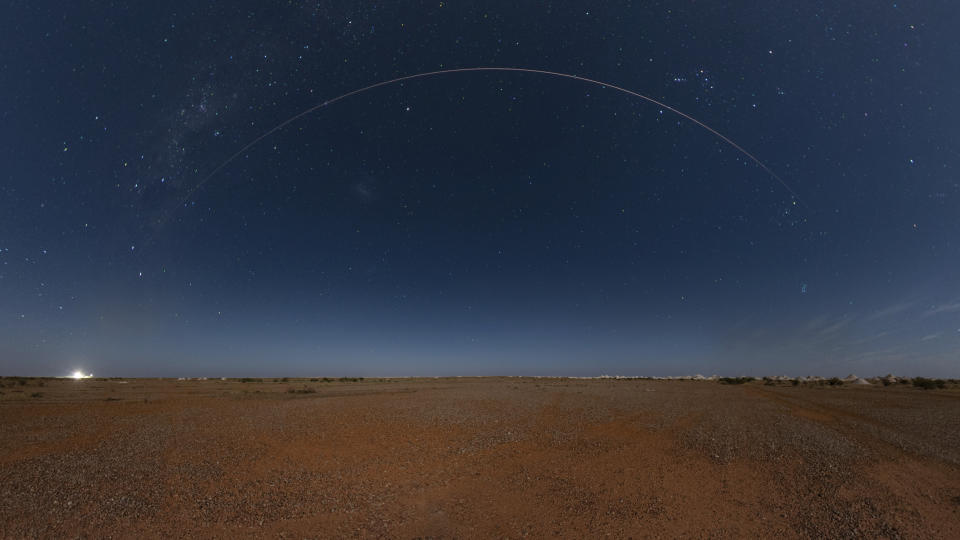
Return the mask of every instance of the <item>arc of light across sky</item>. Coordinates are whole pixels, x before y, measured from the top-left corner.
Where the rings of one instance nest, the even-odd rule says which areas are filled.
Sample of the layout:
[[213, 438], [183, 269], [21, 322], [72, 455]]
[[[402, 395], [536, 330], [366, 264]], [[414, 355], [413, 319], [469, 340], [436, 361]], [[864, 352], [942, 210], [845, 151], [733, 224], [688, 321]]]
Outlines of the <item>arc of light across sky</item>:
[[572, 74], [530, 68], [508, 67], [470, 67], [440, 70], [420, 73], [394, 78], [351, 91], [313, 106], [287, 119], [246, 144], [214, 169], [189, 191], [181, 201], [181, 205], [185, 205], [195, 193], [216, 175], [221, 170], [242, 154], [262, 140], [293, 122], [322, 108], [352, 96], [380, 87], [414, 79], [447, 74], [471, 72], [518, 72], [538, 74], [576, 80], [616, 90], [641, 99], [670, 111], [703, 128], [733, 147], [747, 157], [783, 186], [795, 200], [806, 206], [793, 189], [779, 176], [756, 157], [732, 140], [716, 130], [686, 113], [650, 97], [622, 87], [601, 81]]

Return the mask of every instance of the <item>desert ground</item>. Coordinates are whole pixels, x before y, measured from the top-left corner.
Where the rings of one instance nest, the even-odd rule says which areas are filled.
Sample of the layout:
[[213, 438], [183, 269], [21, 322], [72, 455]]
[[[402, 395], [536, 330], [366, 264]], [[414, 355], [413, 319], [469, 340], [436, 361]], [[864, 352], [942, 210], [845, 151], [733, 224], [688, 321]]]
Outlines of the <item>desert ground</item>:
[[0, 537], [273, 537], [508, 538], [527, 537], [700, 538], [813, 537], [960, 538], [960, 388], [925, 390], [906, 385], [840, 386], [642, 380], [514, 378], [213, 380], [127, 379], [52, 380], [5, 378], [0, 395]]

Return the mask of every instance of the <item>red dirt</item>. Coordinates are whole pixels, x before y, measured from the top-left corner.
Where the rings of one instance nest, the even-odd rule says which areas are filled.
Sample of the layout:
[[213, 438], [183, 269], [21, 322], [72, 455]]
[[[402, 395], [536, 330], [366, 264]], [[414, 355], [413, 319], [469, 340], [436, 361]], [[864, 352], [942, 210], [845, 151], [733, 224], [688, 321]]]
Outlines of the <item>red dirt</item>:
[[439, 537], [818, 537], [960, 538], [960, 394], [955, 390], [926, 391], [903, 387], [817, 387], [723, 386], [714, 382], [487, 378], [483, 379], [401, 379], [354, 382], [273, 382], [137, 380], [28, 381], [26, 386], [3, 386], [0, 398], [0, 531], [4, 537], [122, 536]]

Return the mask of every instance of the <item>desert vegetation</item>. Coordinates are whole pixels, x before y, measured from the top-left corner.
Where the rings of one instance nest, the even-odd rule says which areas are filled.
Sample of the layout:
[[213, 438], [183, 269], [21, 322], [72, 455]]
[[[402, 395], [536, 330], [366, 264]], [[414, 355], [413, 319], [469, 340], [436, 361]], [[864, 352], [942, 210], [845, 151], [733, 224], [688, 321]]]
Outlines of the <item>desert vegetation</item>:
[[749, 377], [744, 376], [740, 377], [722, 377], [718, 379], [719, 384], [736, 385], [743, 384], [757, 380], [753, 377]]

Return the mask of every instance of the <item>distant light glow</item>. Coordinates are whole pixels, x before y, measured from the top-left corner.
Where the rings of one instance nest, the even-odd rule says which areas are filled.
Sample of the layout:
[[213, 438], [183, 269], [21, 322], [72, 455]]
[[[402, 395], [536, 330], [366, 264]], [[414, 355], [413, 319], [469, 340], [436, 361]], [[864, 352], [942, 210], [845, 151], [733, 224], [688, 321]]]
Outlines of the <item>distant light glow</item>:
[[88, 374], [84, 374], [82, 371], [78, 370], [72, 373], [71, 378], [78, 380], [81, 379], [91, 378], [94, 377], [92, 373]]

